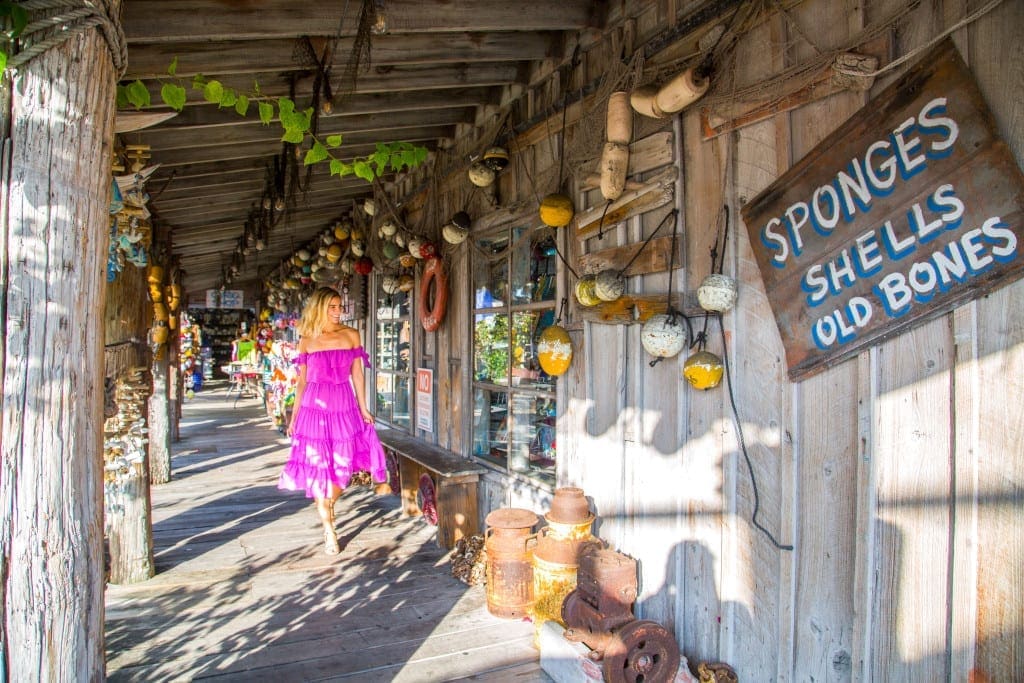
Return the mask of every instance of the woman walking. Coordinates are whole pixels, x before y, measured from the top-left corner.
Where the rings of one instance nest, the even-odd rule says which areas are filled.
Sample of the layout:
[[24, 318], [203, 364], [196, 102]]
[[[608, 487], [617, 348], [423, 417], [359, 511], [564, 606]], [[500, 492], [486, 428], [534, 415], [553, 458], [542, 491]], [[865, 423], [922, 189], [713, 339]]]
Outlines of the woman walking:
[[319, 287], [307, 302], [298, 325], [299, 339], [296, 359], [298, 374], [293, 413], [288, 429], [292, 444], [289, 458], [279, 479], [278, 488], [286, 490], [304, 490], [307, 496], [315, 499], [318, 514], [323, 526], [325, 553], [334, 555], [340, 551], [334, 524], [334, 505], [354, 473], [363, 470], [369, 471], [374, 482], [387, 482], [388, 476], [385, 457], [366, 403], [363, 362], [369, 362], [357, 330], [341, 323], [342, 301], [338, 291], [328, 287]]

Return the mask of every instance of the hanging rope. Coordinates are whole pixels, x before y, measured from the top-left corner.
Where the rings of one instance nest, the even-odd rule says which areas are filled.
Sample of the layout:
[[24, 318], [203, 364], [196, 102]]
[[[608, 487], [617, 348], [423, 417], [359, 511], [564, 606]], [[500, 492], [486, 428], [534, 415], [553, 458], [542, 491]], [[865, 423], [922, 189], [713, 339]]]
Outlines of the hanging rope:
[[794, 546], [781, 544], [768, 529], [758, 521], [758, 514], [760, 507], [760, 496], [754, 471], [745, 441], [732, 386], [730, 365], [728, 360], [729, 356], [724, 329], [720, 313], [718, 318], [723, 351], [722, 355], [725, 371], [727, 390], [737, 435], [738, 442], [749, 473], [753, 492], [753, 508], [751, 519], [753, 526], [765, 535], [775, 548], [779, 550], [790, 551], [794, 550]]
[[[651, 234], [644, 241], [641, 246], [625, 265], [620, 270], [618, 274], [622, 277], [643, 251], [653, 240], [662, 227], [666, 224], [669, 218], [675, 218], [678, 214], [678, 209], [672, 209], [662, 220]], [[673, 243], [673, 257], [674, 255], [674, 241]]]
[[[689, 317], [676, 310], [672, 302], [674, 262], [678, 229], [678, 221], [676, 218], [673, 222], [673, 228], [670, 252], [669, 270], [668, 273], [669, 278], [667, 298], [667, 324], [672, 325], [677, 324], [677, 320], [681, 317], [687, 328], [687, 341], [691, 340], [693, 336], [692, 328]], [[665, 358], [658, 356], [648, 363], [650, 367], [654, 367]], [[673, 209], [667, 216], [678, 217], [678, 209]]]
[[[125, 35], [121, 26], [108, 15], [105, 8], [83, 0], [23, 0], [18, 6], [31, 11], [48, 11], [72, 7], [71, 11], [53, 15], [28, 23], [17, 39], [17, 43], [32, 43], [9, 57], [7, 66], [11, 69], [16, 69], [31, 60], [77, 35], [98, 27], [107, 44], [119, 80], [127, 69], [127, 51]], [[35, 34], [56, 31], [54, 35], [38, 41], [29, 40]]]

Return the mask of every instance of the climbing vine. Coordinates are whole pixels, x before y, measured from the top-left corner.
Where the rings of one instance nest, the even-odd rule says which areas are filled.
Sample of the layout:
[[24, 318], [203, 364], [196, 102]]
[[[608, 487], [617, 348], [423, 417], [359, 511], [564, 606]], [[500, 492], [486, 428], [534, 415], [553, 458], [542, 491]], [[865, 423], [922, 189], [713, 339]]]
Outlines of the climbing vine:
[[11, 2], [0, 2], [0, 24], [5, 28], [0, 35], [3, 39], [0, 43], [0, 74], [7, 68], [8, 55], [6, 46], [15, 40], [22, 32], [28, 24], [29, 19], [27, 11], [23, 8]]
[[[322, 139], [312, 132], [313, 108], [297, 111], [294, 101], [287, 97], [267, 98], [261, 93], [258, 82], [254, 82], [252, 92], [243, 93], [223, 85], [220, 81], [195, 74], [191, 83], [192, 89], [201, 93], [205, 101], [216, 104], [221, 108], [230, 108], [243, 117], [247, 116], [254, 102], [260, 121], [265, 125], [270, 125], [276, 117], [283, 129], [281, 141], [298, 145], [303, 144], [308, 136], [311, 142], [304, 158], [305, 166], [329, 161], [330, 174], [342, 177], [353, 175], [370, 182], [387, 172], [414, 168], [427, 159], [427, 148], [406, 142], [377, 143], [375, 152], [365, 157], [356, 157], [350, 162], [343, 161], [336, 153], [344, 141], [341, 134], [327, 135]], [[164, 104], [180, 112], [185, 106], [187, 91], [183, 80], [177, 77], [177, 57], [168, 66], [168, 78], [161, 78], [160, 96]], [[117, 108], [133, 107], [140, 109], [151, 106], [150, 91], [140, 79], [117, 87]]]

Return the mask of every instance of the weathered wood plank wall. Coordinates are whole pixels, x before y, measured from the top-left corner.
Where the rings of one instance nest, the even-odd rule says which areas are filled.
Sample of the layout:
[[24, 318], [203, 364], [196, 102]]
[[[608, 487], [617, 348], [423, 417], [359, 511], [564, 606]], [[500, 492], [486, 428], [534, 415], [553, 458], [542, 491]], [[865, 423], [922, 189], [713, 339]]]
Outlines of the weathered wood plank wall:
[[[1024, 400], [1024, 283], [1011, 284], [797, 384], [788, 381], [785, 354], [739, 210], [902, 72], [906, 66], [879, 76], [869, 92], [832, 95], [706, 141], [696, 107], [661, 125], [635, 117], [637, 129], [673, 133], [671, 162], [680, 170], [673, 203], [578, 240], [569, 228], [560, 234], [562, 252], [576, 265], [585, 254], [642, 241], [676, 207], [685, 260], [673, 276], [673, 289], [693, 292], [710, 269], [710, 254], [728, 205], [731, 217], [724, 269], [740, 281], [738, 307], [708, 325], [708, 349], [728, 358], [742, 441], [734, 423], [728, 386], [697, 393], [679, 377], [683, 356], [651, 366], [640, 342], [640, 326], [585, 322], [573, 303], [566, 325], [575, 346], [574, 362], [559, 381], [558, 484], [583, 486], [600, 518], [594, 528], [605, 541], [639, 560], [642, 587], [637, 613], [672, 628], [689, 660], [726, 660], [747, 680], [1021, 680], [1024, 676]], [[554, 112], [514, 138], [512, 165], [499, 180], [499, 206], [529, 205], [554, 188], [565, 95], [620, 65], [620, 59], [701, 7], [701, 3], [662, 1], [622, 3], [609, 10], [621, 28], [582, 40], [578, 66], [533, 74], [534, 89], [516, 104], [512, 124]], [[755, 24], [741, 37], [731, 67], [738, 82], [753, 82], [851, 41], [861, 30], [907, 6], [902, 0], [806, 0]], [[953, 34], [1019, 164], [1024, 165], [1024, 59], [1014, 46], [1024, 26], [1024, 3], [1005, 2]], [[469, 409], [469, 295], [455, 297], [437, 343], [427, 343], [446, 407], [436, 415], [440, 443], [463, 452], [464, 427], [448, 414]], [[893, 51], [884, 61], [908, 54], [980, 7], [965, 0], [939, 0], [914, 6], [896, 30], [882, 35]], [[481, 480], [481, 513], [509, 504], [544, 511], [551, 491], [491, 472]], [[469, 204], [463, 170], [445, 177], [440, 190], [452, 212]], [[663, 296], [670, 286], [667, 272], [630, 277], [627, 292]], [[569, 141], [579, 135], [594, 101], [571, 102], [566, 118]], [[471, 290], [469, 253], [452, 253], [453, 286]], [[600, 195], [577, 184], [578, 211], [601, 204]], [[751, 522], [756, 500], [759, 524], [790, 550], [780, 550]], [[457, 140], [452, 157], [472, 152], [473, 143]], [[666, 61], [687, 53], [687, 47], [668, 47]], [[741, 446], [745, 445], [758, 486], [754, 487]], [[659, 171], [655, 167], [632, 176], [641, 182]], [[559, 296], [571, 291], [573, 280], [567, 273]], [[488, 208], [474, 203], [474, 220]], [[573, 169], [576, 180], [593, 169]]]

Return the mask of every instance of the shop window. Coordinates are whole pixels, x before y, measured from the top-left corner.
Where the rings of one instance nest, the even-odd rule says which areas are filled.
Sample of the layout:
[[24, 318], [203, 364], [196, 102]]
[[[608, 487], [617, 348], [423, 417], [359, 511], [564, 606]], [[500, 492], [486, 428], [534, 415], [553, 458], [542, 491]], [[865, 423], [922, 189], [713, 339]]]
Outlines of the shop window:
[[410, 431], [411, 419], [410, 415], [412, 378], [412, 357], [411, 298], [410, 293], [400, 291], [390, 294], [384, 292], [381, 286], [383, 278], [375, 278], [377, 282], [375, 292], [376, 308], [373, 357], [375, 376], [376, 402], [375, 415], [377, 419], [403, 430]]
[[473, 455], [512, 472], [534, 477], [553, 483], [556, 457], [555, 418], [557, 411], [555, 378], [545, 373], [539, 364], [537, 346], [541, 333], [554, 322], [556, 305], [557, 252], [551, 228], [532, 228], [524, 220], [476, 238], [473, 253], [473, 396], [474, 400]]

